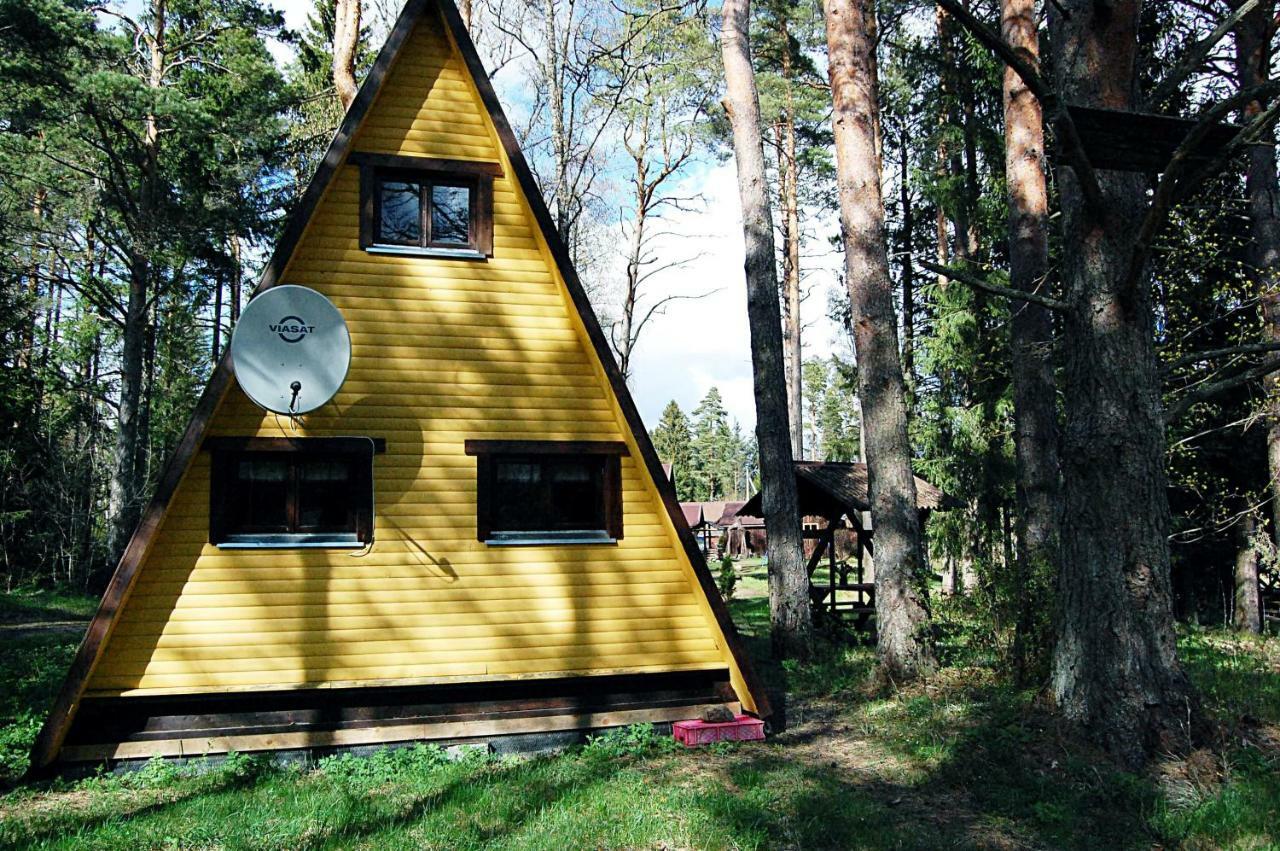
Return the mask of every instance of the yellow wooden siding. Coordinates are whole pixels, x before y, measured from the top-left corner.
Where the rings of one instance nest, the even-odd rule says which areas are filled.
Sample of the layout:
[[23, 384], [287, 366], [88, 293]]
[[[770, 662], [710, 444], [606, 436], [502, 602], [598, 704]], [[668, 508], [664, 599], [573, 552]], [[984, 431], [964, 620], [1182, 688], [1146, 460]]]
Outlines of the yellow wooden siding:
[[[387, 452], [375, 458], [376, 507], [375, 543], [369, 551], [222, 550], [207, 544], [209, 458], [200, 452], [184, 478], [88, 687], [91, 694], [136, 694], [529, 677], [613, 671], [651, 671], [730, 667], [739, 696], [752, 704], [610, 388], [465, 68], [436, 20], [420, 23], [356, 137], [353, 150], [500, 162], [504, 174], [495, 180], [495, 253], [487, 262], [371, 255], [358, 248], [358, 169], [340, 168], [280, 280], [314, 287], [329, 296], [345, 315], [353, 341], [353, 368], [336, 400], [297, 423], [259, 410], [233, 385], [212, 420], [211, 434], [273, 436], [366, 434], [386, 438]], [[623, 460], [624, 539], [615, 546], [491, 548], [475, 541], [475, 460], [463, 452], [468, 438], [626, 440], [633, 454]]]

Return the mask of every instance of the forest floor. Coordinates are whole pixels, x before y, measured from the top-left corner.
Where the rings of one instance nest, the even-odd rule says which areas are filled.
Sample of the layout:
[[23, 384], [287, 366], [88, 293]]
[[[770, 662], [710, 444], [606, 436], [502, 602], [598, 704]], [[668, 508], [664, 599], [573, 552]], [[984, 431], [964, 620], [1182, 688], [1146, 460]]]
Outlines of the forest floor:
[[[1221, 732], [1217, 741], [1180, 758], [1168, 757], [1140, 776], [1121, 771], [1059, 726], [1039, 708], [1035, 695], [1000, 684], [994, 662], [949, 645], [949, 666], [930, 684], [884, 693], [867, 686], [874, 656], [869, 648], [828, 646], [807, 666], [764, 664], [764, 676], [787, 693], [788, 729], [766, 742], [683, 752], [648, 728], [625, 729], [563, 754], [532, 758], [503, 758], [472, 754], [454, 760], [438, 748], [419, 746], [363, 757], [332, 757], [308, 768], [276, 767], [255, 756], [237, 755], [216, 764], [181, 767], [159, 760], [132, 774], [24, 785], [17, 780], [27, 749], [79, 640], [73, 630], [35, 629], [0, 644], [0, 847], [157, 849], [648, 848], [1278, 848], [1280, 839], [1280, 638], [1247, 639], [1216, 631], [1185, 630], [1180, 643], [1183, 658]], [[0, 623], [70, 621], [49, 611], [84, 616], [93, 604], [27, 600], [20, 606], [0, 595]], [[767, 600], [751, 597], [734, 601], [735, 617], [762, 660], [766, 650]]]

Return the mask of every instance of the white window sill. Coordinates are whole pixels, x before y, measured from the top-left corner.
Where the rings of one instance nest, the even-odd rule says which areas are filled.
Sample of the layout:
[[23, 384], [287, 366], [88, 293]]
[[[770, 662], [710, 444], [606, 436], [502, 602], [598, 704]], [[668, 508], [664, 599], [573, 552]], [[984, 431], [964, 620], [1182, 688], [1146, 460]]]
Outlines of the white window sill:
[[484, 543], [488, 546], [546, 546], [569, 545], [616, 545], [618, 540], [601, 531], [574, 531], [570, 532], [503, 532], [493, 533]]
[[481, 260], [487, 260], [487, 255], [470, 248], [449, 248], [435, 247], [427, 248], [415, 246], [383, 245], [368, 245], [364, 250], [368, 253], [378, 255], [425, 257], [448, 259]]
[[313, 548], [338, 549], [363, 549], [368, 545], [358, 540], [354, 535], [301, 535], [279, 534], [263, 534], [259, 535], [236, 535], [231, 539], [215, 543], [219, 549], [290, 549]]

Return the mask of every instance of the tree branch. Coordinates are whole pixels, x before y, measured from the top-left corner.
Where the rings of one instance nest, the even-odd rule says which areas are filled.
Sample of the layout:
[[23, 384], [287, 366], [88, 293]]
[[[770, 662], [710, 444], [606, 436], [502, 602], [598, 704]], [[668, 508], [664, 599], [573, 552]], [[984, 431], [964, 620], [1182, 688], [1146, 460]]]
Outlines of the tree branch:
[[1280, 350], [1280, 342], [1246, 344], [1229, 347], [1207, 350], [1186, 355], [1169, 362], [1162, 367], [1162, 373], [1169, 374], [1181, 368], [1205, 361], [1250, 354], [1262, 354]]
[[1221, 22], [1206, 38], [1193, 45], [1188, 54], [1181, 63], [1164, 76], [1151, 95], [1148, 102], [1157, 106], [1172, 94], [1185, 79], [1202, 65], [1214, 47], [1247, 15], [1260, 5], [1261, 0], [1248, 0]]
[[1183, 396], [1168, 409], [1165, 418], [1166, 425], [1172, 424], [1189, 412], [1194, 405], [1217, 395], [1266, 376], [1280, 370], [1280, 356], [1244, 369], [1240, 372], [1215, 382], [1203, 385], [1199, 389], [1189, 392]]
[[983, 291], [1015, 300], [1032, 303], [1054, 311], [1063, 312], [1071, 310], [1068, 302], [1034, 292], [1029, 292], [990, 282], [976, 275], [929, 261], [917, 258], [915, 262], [919, 266], [927, 270]]
[[1019, 76], [1040, 103], [1045, 114], [1051, 116], [1059, 143], [1067, 163], [1076, 174], [1087, 204], [1095, 214], [1105, 219], [1108, 213], [1094, 169], [1088, 157], [1067, 106], [1043, 78], [1036, 67], [1005, 42], [999, 33], [976, 17], [957, 0], [936, 0], [938, 4], [956, 19], [980, 42], [990, 49]]
[[1157, 235], [1164, 225], [1173, 206], [1191, 190], [1225, 166], [1230, 157], [1280, 116], [1280, 105], [1275, 105], [1261, 113], [1240, 130], [1206, 167], [1184, 177], [1192, 163], [1192, 156], [1222, 119], [1236, 109], [1256, 99], [1273, 95], [1280, 90], [1280, 82], [1272, 81], [1244, 90], [1214, 104], [1204, 111], [1172, 155], [1155, 190], [1150, 204], [1136, 236], [1125, 283], [1126, 288], [1131, 290], [1141, 285], [1143, 274]]

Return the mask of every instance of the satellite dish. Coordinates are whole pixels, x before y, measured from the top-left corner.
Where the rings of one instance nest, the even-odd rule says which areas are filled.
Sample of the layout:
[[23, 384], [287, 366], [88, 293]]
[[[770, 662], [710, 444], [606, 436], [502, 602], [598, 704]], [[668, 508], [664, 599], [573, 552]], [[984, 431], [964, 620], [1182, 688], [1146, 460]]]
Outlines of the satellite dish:
[[236, 380], [253, 402], [271, 411], [283, 414], [305, 414], [329, 402], [344, 383], [351, 361], [351, 345], [349, 333], [341, 313], [325, 296], [309, 288], [296, 285], [282, 285], [265, 290], [248, 302], [235, 327], [230, 345]]

